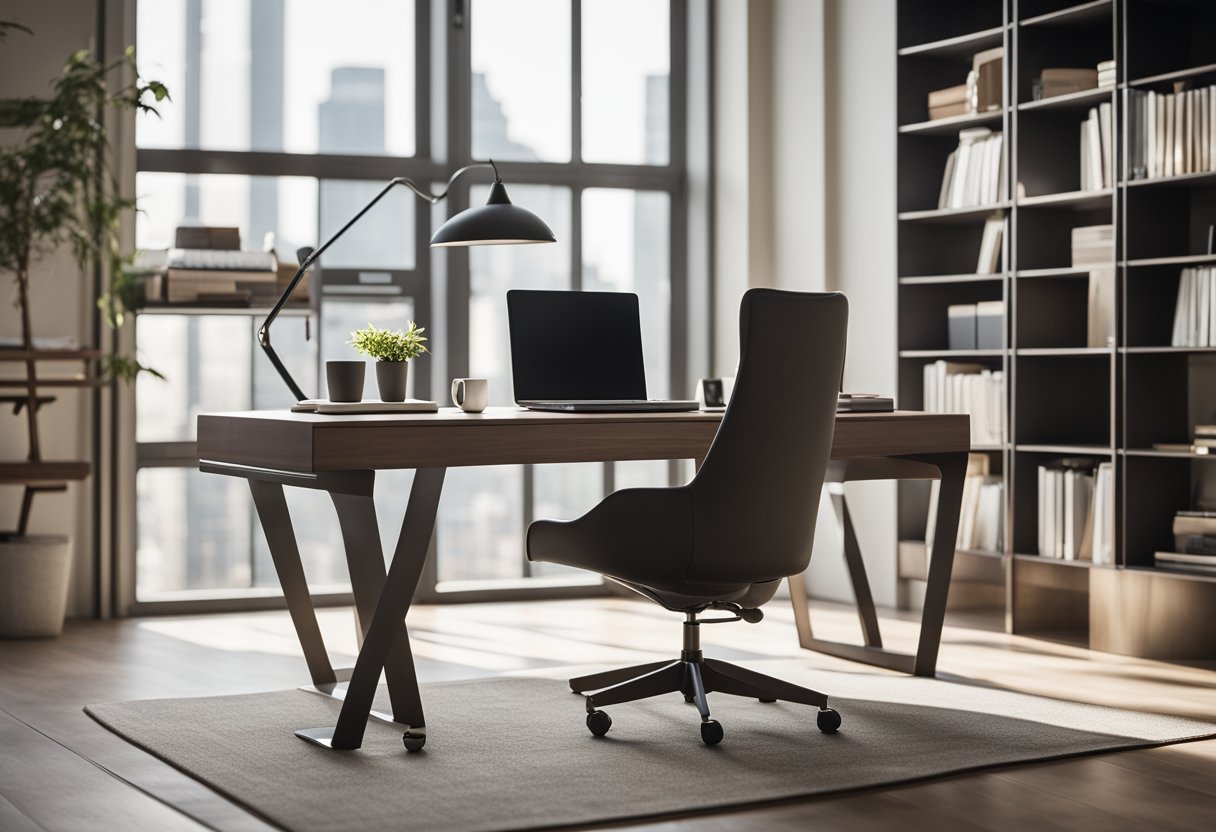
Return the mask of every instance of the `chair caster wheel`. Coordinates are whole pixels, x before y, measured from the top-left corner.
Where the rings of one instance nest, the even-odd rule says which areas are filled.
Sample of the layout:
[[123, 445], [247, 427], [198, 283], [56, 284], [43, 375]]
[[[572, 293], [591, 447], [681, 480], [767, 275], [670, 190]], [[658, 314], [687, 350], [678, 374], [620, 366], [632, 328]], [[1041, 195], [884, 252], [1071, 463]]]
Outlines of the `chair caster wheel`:
[[403, 744], [407, 751], [414, 752], [421, 750], [424, 746], [426, 741], [426, 733], [406, 731], [403, 735]]
[[839, 728], [841, 724], [841, 717], [839, 713], [833, 709], [829, 708], [820, 709], [817, 715], [817, 725], [820, 731], [826, 734], [831, 734], [836, 732]]
[[777, 701], [775, 698], [760, 698], [758, 702], [767, 704], [774, 703]]
[[586, 723], [588, 728], [595, 737], [602, 737], [606, 735], [612, 724], [611, 716], [602, 711], [596, 710], [589, 713], [586, 718]]
[[724, 732], [720, 723], [712, 719], [702, 721], [700, 730], [702, 739], [706, 745], [715, 745], [721, 742], [724, 736]]

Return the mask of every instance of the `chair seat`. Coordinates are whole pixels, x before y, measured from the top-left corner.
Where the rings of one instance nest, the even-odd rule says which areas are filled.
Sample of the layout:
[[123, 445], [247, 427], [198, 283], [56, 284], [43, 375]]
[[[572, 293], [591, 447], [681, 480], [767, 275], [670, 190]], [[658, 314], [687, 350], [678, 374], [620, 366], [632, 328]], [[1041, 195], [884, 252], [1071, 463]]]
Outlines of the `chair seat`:
[[768, 581], [730, 590], [720, 588], [704, 593], [693, 594], [660, 590], [617, 578], [610, 578], [616, 582], [644, 596], [671, 611], [680, 612], [692, 612], [704, 609], [714, 602], [732, 602], [745, 609], [756, 609], [771, 599], [780, 585], [780, 581]]

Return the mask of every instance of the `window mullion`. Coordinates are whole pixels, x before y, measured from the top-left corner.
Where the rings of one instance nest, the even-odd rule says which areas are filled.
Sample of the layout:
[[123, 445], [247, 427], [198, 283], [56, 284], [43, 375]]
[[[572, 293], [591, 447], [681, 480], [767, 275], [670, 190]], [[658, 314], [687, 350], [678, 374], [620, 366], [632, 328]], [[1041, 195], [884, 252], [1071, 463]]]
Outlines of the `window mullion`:
[[572, 61], [571, 74], [571, 128], [572, 132], [571, 145], [571, 161], [577, 164], [582, 162], [582, 101], [581, 97], [582, 81], [582, 29], [581, 18], [582, 4], [581, 0], [571, 0], [571, 17], [572, 29], [571, 52]]

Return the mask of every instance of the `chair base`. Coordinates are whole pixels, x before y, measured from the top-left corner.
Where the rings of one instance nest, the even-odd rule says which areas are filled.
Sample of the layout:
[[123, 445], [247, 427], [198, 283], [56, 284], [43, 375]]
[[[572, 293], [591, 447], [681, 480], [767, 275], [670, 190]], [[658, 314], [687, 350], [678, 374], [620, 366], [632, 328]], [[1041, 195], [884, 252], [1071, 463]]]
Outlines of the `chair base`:
[[722, 740], [723, 732], [720, 725], [711, 716], [706, 694], [714, 692], [757, 699], [761, 702], [785, 701], [818, 707], [817, 725], [825, 733], [834, 733], [840, 725], [840, 715], [828, 706], [828, 698], [825, 694], [725, 662], [701, 657], [699, 650], [685, 650], [679, 660], [653, 663], [570, 679], [571, 691], [585, 695], [588, 728], [597, 736], [604, 736], [611, 725], [611, 719], [599, 708], [677, 692], [683, 694], [687, 702], [695, 704], [702, 719], [701, 731], [703, 741], [711, 746]]

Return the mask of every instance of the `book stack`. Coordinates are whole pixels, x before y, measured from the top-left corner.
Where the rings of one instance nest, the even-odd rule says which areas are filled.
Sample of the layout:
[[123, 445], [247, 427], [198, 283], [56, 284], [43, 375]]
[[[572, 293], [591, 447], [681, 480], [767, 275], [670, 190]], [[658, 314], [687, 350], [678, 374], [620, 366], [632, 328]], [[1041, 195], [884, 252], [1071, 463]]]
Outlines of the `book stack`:
[[166, 286], [166, 301], [172, 304], [204, 303], [226, 305], [251, 305], [260, 302], [273, 302], [278, 296], [278, 273], [277, 260], [272, 252], [253, 252], [234, 250], [188, 249], [175, 248], [169, 250], [167, 257]]
[[1173, 522], [1174, 552], [1156, 552], [1154, 556], [1155, 566], [1166, 569], [1216, 575], [1216, 512], [1204, 511], [1178, 511]]
[[1114, 87], [1117, 82], [1117, 61], [1114, 59], [1100, 62], [1097, 66], [1097, 87], [1104, 88]]
[[970, 414], [971, 440], [973, 445], [1002, 444], [1005, 440], [1006, 432], [1004, 375], [1002, 371], [988, 369], [980, 365], [940, 360], [926, 365], [923, 369], [924, 401], [923, 409], [928, 412]]
[[1193, 267], [1181, 270], [1171, 342], [1172, 347], [1201, 347], [1216, 346], [1216, 266]]
[[1080, 191], [1099, 190], [1114, 187], [1113, 111], [1111, 103], [1105, 102], [1096, 107], [1090, 109], [1086, 120], [1081, 123], [1080, 132]]
[[966, 84], [960, 84], [955, 86], [928, 92], [928, 111], [930, 120], [934, 120], [964, 115], [971, 112], [970, 103], [968, 99], [968, 88]]
[[929, 120], [934, 120], [990, 111], [1001, 107], [1003, 103], [1002, 81], [1003, 47], [997, 47], [975, 54], [972, 60], [972, 69], [968, 74], [965, 83], [929, 92], [927, 98]]
[[960, 208], [987, 205], [1007, 199], [1003, 145], [1003, 134], [983, 127], [960, 130], [958, 147], [947, 158], [938, 204], [939, 208]]
[[1114, 261], [1114, 230], [1111, 224], [1096, 226], [1076, 227], [1071, 230], [1071, 259], [1073, 267], [1109, 265]]
[[1198, 89], [1180, 90], [1171, 93], [1137, 90], [1128, 90], [1129, 159], [1130, 173], [1132, 179], [1155, 178], [1216, 171], [1216, 85]]
[[[956, 548], [966, 550], [1001, 551], [1004, 529], [1004, 486], [1002, 478], [991, 474], [989, 456], [982, 454], [969, 455], [961, 503], [959, 526], [956, 541]], [[927, 550], [931, 554], [935, 535], [936, 517], [940, 483], [934, 480], [931, 487], [925, 539]]]
[[1090, 68], [1044, 68], [1033, 86], [1033, 93], [1036, 100], [1040, 100], [1092, 89], [1098, 86], [1098, 70]]
[[1096, 563], [1113, 564], [1113, 466], [1107, 462], [1096, 465], [1094, 460], [1085, 458], [1064, 458], [1038, 467], [1038, 546], [1040, 556], [1069, 560], [1091, 560]]
[[1173, 443], [1165, 442], [1153, 444], [1153, 448], [1157, 450], [1205, 455], [1216, 454], [1216, 424], [1200, 424], [1195, 426], [1192, 439], [1189, 443]]

